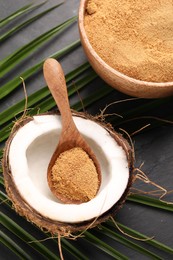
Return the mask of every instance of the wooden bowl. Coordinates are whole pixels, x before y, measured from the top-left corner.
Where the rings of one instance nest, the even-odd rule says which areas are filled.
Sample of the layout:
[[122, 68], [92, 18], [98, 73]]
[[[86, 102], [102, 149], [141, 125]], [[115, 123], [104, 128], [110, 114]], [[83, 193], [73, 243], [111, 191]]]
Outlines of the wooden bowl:
[[102, 60], [92, 47], [88, 39], [85, 29], [84, 22], [84, 18], [86, 7], [88, 0], [81, 0], [79, 10], [79, 17], [78, 21], [80, 37], [83, 48], [90, 63], [93, 68], [101, 78], [111, 86], [116, 89], [128, 95], [137, 97], [146, 98], [159, 98], [168, 96], [173, 95], [173, 82], [161, 82], [157, 83], [153, 82], [149, 82], [135, 79], [124, 74], [111, 67], [106, 63]]

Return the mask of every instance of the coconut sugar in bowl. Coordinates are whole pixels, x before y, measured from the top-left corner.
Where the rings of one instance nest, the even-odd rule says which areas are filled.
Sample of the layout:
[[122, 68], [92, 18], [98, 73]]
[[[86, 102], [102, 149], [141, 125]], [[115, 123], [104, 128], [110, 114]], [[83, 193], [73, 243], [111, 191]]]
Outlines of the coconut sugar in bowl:
[[81, 0], [79, 10], [79, 21], [78, 19], [80, 37], [83, 48], [90, 63], [93, 68], [101, 78], [111, 86], [119, 91], [131, 96], [146, 98], [159, 98], [173, 95], [173, 32], [172, 28], [173, 20], [173, 3], [171, 0], [165, 1], [158, 1], [154, 0], [149, 2], [143, 1], [117, 0], [113, 1], [109, 0]]

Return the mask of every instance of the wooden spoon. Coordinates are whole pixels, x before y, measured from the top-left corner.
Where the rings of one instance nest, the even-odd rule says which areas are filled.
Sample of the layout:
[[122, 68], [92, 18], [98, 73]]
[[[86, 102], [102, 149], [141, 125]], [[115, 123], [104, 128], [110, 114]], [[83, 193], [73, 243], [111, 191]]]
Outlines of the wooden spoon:
[[[72, 114], [70, 108], [68, 97], [66, 84], [64, 74], [61, 66], [55, 59], [49, 58], [45, 62], [43, 68], [44, 76], [48, 86], [61, 114], [62, 126], [62, 130], [61, 134], [59, 138], [59, 142], [57, 147], [53, 154], [53, 155], [48, 166], [48, 170], [47, 174], [49, 187], [54, 195], [61, 200], [66, 203], [75, 203], [73, 200], [71, 201], [61, 194], [58, 193], [58, 190], [53, 187], [52, 174], [52, 168], [55, 164], [55, 162], [60, 155], [61, 154], [66, 151], [76, 147], [82, 148], [88, 155], [92, 159], [96, 169], [98, 176], [98, 186], [97, 191], [99, 190], [101, 179], [101, 173], [100, 166], [93, 151], [91, 149], [79, 132], [73, 120]], [[77, 203], [82, 203], [78, 201]]]

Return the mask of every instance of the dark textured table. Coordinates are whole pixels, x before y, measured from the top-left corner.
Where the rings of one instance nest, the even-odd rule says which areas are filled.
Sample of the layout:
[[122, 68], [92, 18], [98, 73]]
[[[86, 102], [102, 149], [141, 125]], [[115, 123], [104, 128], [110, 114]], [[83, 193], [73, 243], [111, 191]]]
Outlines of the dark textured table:
[[[141, 131], [133, 136], [136, 157], [135, 166], [138, 167], [143, 163], [142, 170], [148, 177], [152, 181], [163, 187], [169, 191], [173, 189], [173, 127], [171, 123], [166, 123], [160, 124], [161, 120], [140, 118], [140, 120], [136, 120], [115, 126], [117, 130], [120, 126], [130, 133], [134, 132], [147, 124], [151, 124], [151, 126]], [[173, 248], [173, 217], [172, 213], [167, 211], [158, 209], [128, 201], [117, 215], [117, 220], [122, 223], [150, 237], [155, 237], [155, 239]], [[79, 0], [67, 0], [61, 7], [57, 8], [30, 25], [24, 28], [0, 44], [0, 60], [20, 47], [29, 42], [40, 34], [65, 21], [72, 16], [77, 15], [79, 4]], [[36, 63], [79, 38], [77, 22], [64, 32], [39, 49], [28, 58], [20, 64], [6, 76], [1, 79], [1, 86], [17, 75], [20, 76], [22, 72]], [[106, 105], [116, 101], [131, 98], [113, 89], [112, 92], [85, 109], [86, 111], [94, 115], [99, 113]], [[85, 55], [81, 46], [60, 60], [66, 74], [73, 69], [76, 68], [87, 60]], [[145, 116], [167, 118], [172, 116], [173, 106], [173, 97], [164, 102], [160, 102], [155, 109], [150, 108], [143, 113], [138, 113], [138, 117]], [[78, 241], [72, 242], [76, 247], [84, 251], [88, 259], [111, 259], [113, 258], [92, 245], [84, 243], [83, 239], [78, 239]], [[138, 109], [142, 105], [146, 105], [155, 100], [143, 100], [139, 99], [112, 105], [108, 110], [108, 113], [123, 113], [132, 109]], [[30, 224], [10, 210], [2, 202], [1, 207], [1, 211], [14, 220], [38, 239], [42, 239], [42, 233], [36, 229]], [[17, 0], [13, 1], [7, 0], [0, 0], [0, 19], [2, 19], [31, 1], [28, 0]], [[131, 259], [151, 259], [116, 242], [104, 236], [99, 237]], [[24, 97], [22, 85], [6, 98], [0, 101], [0, 113]], [[41, 72], [25, 82], [28, 95], [41, 88], [46, 85]], [[56, 4], [60, 3], [60, 1], [53, 0], [46, 3], [40, 8], [26, 14], [23, 17], [16, 19], [13, 25], [16, 25], [38, 13]], [[82, 99], [88, 96], [95, 90], [100, 88], [104, 83], [99, 77], [79, 93]], [[21, 246], [27, 253], [31, 255], [31, 259], [40, 259], [37, 254], [13, 234], [3, 227], [3, 231]], [[173, 255], [161, 252], [159, 249], [154, 249], [143, 242], [131, 240], [146, 248], [152, 250], [164, 259], [173, 259]], [[1, 248], [0, 259], [19, 259], [6, 247], [1, 244]], [[152, 190], [151, 186], [138, 181], [136, 186], [142, 190]], [[47, 240], [46, 246], [58, 255], [57, 247]], [[10, 24], [1, 29], [1, 34], [11, 28], [12, 24]], [[64, 249], [64, 255], [66, 259], [76, 259], [71, 256]], [[72, 104], [79, 97], [74, 97], [71, 101]], [[164, 198], [166, 199], [173, 200], [171, 196]], [[2, 142], [0, 149], [5, 145]], [[98, 232], [93, 229], [92, 233]], [[156, 128], [156, 122], [158, 122], [158, 126]]]

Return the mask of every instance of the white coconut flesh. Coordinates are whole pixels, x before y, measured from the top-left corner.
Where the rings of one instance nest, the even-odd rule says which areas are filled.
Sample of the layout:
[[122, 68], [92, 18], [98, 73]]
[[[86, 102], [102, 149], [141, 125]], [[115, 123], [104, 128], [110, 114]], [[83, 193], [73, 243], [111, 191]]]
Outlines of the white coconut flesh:
[[51, 192], [48, 186], [47, 179], [47, 168], [51, 157], [56, 147], [61, 130], [61, 119], [59, 115], [42, 115], [33, 117], [33, 119], [18, 130], [11, 143], [9, 153], [9, 163], [13, 180], [16, 187], [23, 199], [40, 214], [45, 217], [53, 220], [68, 223], [76, 223], [89, 220], [97, 217], [108, 211], [122, 196], [127, 186], [129, 178], [129, 170], [127, 157], [124, 150], [106, 130], [94, 121], [75, 116], [73, 117], [76, 125], [79, 130], [93, 150], [96, 155], [101, 167], [102, 179], [101, 186], [95, 198], [87, 202], [79, 204], [65, 204], [58, 200]]

